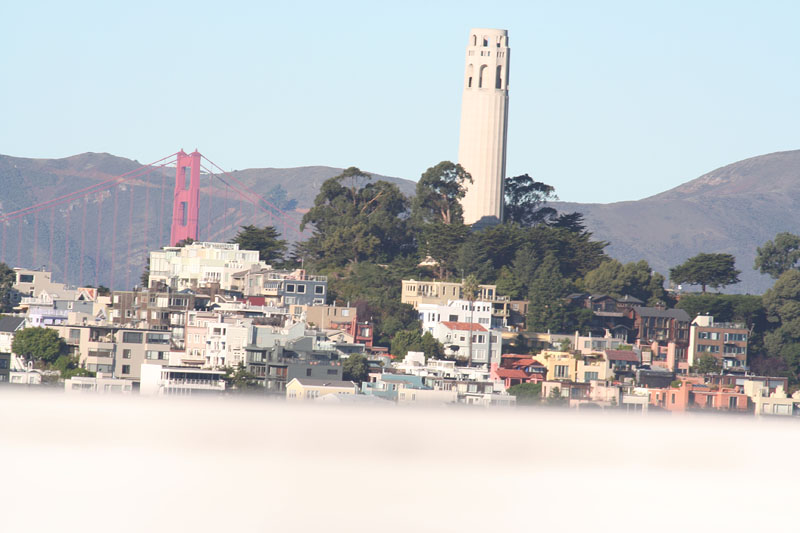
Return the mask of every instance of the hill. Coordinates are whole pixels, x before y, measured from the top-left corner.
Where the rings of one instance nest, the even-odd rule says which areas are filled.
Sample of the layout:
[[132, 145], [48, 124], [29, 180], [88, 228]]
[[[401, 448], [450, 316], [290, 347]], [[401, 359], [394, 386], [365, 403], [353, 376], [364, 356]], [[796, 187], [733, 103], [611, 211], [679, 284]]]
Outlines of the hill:
[[[102, 284], [116, 289], [129, 288], [137, 283], [144, 267], [147, 251], [168, 243], [174, 168], [153, 168], [148, 174], [135, 177], [116, 188], [84, 197], [75, 196], [55, 207], [8, 222], [2, 228], [1, 259], [10, 265], [53, 270], [56, 281], [88, 285]], [[141, 168], [139, 162], [105, 153], [85, 153], [61, 159], [32, 159], [0, 155], [0, 213], [8, 213], [77, 191]], [[286, 169], [270, 168], [240, 170], [230, 174], [256, 194], [289, 213], [298, 221], [313, 202], [321, 184], [327, 179], [340, 173], [342, 169], [319, 166]], [[245, 224], [283, 226], [270, 210], [256, 209], [224, 183], [205, 176], [201, 184], [199, 234], [201, 240], [227, 241]], [[373, 174], [373, 179], [383, 179], [396, 183], [405, 194], [412, 194], [416, 185], [412, 181]]]
[[756, 248], [782, 231], [800, 233], [800, 150], [757, 156], [722, 167], [672, 189], [641, 200], [606, 204], [586, 204], [557, 202], [552, 205], [560, 210], [582, 212], [595, 237], [609, 242], [608, 254], [624, 262], [645, 258], [655, 270], [667, 275], [669, 268], [700, 252], [721, 252], [733, 254], [741, 271], [741, 283], [728, 288], [728, 292], [762, 293], [772, 285], [772, 279], [753, 270]]

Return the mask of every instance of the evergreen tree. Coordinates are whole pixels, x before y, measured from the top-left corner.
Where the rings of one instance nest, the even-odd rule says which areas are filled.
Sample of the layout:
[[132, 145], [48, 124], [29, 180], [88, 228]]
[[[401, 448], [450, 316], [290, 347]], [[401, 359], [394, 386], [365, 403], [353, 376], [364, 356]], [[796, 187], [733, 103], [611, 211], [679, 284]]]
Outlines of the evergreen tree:
[[559, 270], [559, 265], [554, 253], [548, 253], [536, 271], [529, 288], [529, 309], [527, 319], [527, 327], [529, 331], [539, 331], [564, 332], [568, 329], [569, 315], [563, 298], [568, 294], [569, 286]]

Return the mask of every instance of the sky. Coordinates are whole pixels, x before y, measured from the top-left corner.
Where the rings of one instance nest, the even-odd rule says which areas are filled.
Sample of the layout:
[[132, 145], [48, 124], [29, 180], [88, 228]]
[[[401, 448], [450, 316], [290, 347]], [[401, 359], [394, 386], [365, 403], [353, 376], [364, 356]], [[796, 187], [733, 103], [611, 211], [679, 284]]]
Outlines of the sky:
[[344, 1], [332, 2], [6, 2], [0, 8], [0, 154], [51, 159], [86, 152], [107, 152], [148, 163], [182, 149], [199, 151], [227, 170], [258, 167], [357, 166], [365, 171], [413, 179], [441, 160], [457, 160], [458, 138], [465, 49], [471, 27], [507, 28], [511, 50], [507, 175], [527, 174], [554, 187], [561, 200], [602, 203], [643, 198], [678, 185], [724, 165], [756, 155], [800, 148], [800, 3], [791, 1], [537, 2], [409, 1], [393, 3]]

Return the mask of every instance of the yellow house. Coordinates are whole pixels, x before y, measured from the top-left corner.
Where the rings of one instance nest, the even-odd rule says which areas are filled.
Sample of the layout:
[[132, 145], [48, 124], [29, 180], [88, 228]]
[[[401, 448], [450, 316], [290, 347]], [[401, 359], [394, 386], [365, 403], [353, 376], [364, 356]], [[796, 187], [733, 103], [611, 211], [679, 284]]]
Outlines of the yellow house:
[[354, 382], [303, 378], [293, 378], [286, 386], [286, 396], [287, 400], [311, 400], [329, 394], [347, 394], [352, 395], [357, 394], [357, 386]]
[[612, 374], [608, 361], [603, 356], [588, 356], [567, 352], [544, 350], [532, 358], [547, 367], [547, 379], [587, 383], [593, 380], [605, 380], [610, 378]]

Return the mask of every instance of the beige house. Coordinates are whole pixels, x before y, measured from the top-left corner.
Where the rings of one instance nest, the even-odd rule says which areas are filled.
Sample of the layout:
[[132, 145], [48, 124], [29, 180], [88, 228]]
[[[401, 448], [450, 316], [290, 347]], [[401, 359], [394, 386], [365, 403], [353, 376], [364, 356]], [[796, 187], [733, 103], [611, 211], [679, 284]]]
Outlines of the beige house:
[[286, 386], [286, 396], [287, 400], [312, 400], [324, 395], [333, 394], [358, 394], [358, 387], [354, 382], [348, 381], [325, 380], [305, 378], [293, 378]]
[[577, 355], [569, 352], [564, 352], [545, 350], [532, 357], [547, 368], [547, 380], [569, 381], [581, 383], [589, 383], [594, 380], [606, 380], [612, 377], [611, 369], [608, 361], [602, 356], [586, 356], [581, 354]]

